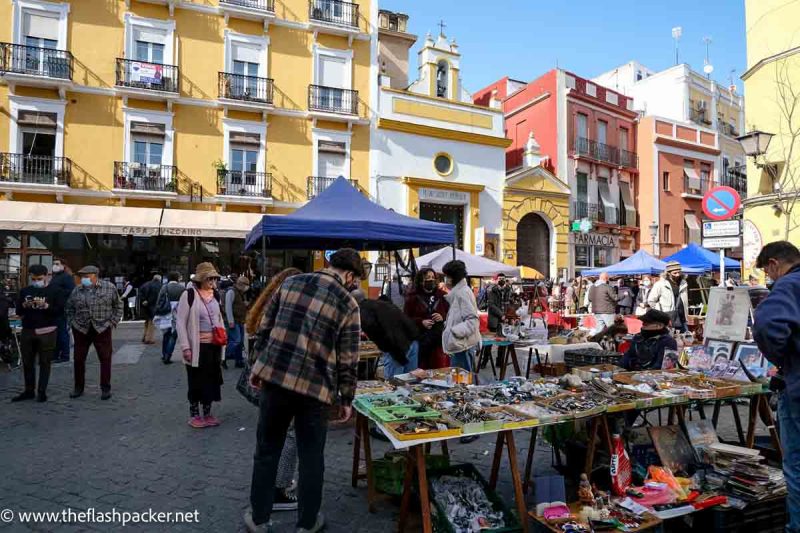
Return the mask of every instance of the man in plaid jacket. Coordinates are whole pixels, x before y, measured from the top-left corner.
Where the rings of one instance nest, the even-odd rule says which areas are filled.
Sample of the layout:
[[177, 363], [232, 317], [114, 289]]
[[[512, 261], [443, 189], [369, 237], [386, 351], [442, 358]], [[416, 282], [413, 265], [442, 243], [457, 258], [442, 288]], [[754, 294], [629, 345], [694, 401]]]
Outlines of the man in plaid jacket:
[[339, 423], [351, 418], [359, 351], [360, 323], [359, 307], [350, 293], [363, 275], [362, 259], [354, 249], [341, 249], [330, 257], [330, 269], [288, 278], [274, 295], [265, 310], [265, 328], [269, 333], [266, 345], [252, 369], [251, 384], [261, 388], [260, 410], [251, 489], [251, 511], [245, 515], [245, 524], [250, 532], [267, 531], [273, 503], [274, 489], [279, 459], [289, 425], [294, 422], [300, 464], [298, 532], [316, 532], [324, 528], [324, 520], [319, 512], [321, 505], [328, 406], [337, 402], [341, 403]]

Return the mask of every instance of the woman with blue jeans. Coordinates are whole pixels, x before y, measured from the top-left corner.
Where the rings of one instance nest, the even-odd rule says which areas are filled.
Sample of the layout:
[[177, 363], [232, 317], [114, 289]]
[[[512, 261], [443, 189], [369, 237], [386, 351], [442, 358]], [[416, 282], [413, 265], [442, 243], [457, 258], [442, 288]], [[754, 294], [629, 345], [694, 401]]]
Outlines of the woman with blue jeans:
[[480, 346], [481, 338], [479, 327], [478, 307], [473, 291], [467, 283], [467, 273], [465, 264], [458, 260], [453, 260], [444, 265], [443, 272], [447, 278], [447, 285], [452, 288], [446, 298], [450, 307], [446, 320], [442, 340], [443, 349], [451, 356], [451, 366], [462, 368], [470, 372], [474, 372], [474, 357]]

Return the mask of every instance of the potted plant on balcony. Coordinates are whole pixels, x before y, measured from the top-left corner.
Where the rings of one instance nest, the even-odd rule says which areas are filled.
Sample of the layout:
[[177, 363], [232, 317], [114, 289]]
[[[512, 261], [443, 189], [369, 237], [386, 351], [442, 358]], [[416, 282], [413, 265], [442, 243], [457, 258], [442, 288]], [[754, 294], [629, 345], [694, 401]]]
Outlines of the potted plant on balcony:
[[212, 168], [216, 170], [217, 174], [218, 194], [225, 195], [227, 187], [226, 186], [227, 168], [225, 162], [220, 159], [216, 159], [212, 164]]

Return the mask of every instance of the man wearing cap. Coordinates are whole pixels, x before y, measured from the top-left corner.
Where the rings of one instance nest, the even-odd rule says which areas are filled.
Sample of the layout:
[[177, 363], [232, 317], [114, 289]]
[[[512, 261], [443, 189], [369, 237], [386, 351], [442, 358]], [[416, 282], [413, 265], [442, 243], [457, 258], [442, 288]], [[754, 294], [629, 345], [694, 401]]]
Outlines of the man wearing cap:
[[665, 350], [677, 350], [677, 342], [670, 334], [668, 328], [670, 317], [664, 313], [650, 308], [641, 318], [642, 324], [641, 331], [633, 337], [630, 347], [624, 355], [621, 364], [625, 368], [632, 371], [662, 369]]
[[[225, 359], [234, 360], [236, 368], [244, 368], [243, 354], [244, 338], [244, 326], [247, 314], [247, 306], [246, 295], [250, 288], [250, 280], [245, 276], [238, 276], [236, 283], [225, 292], [224, 314], [227, 331], [228, 341], [225, 353]], [[223, 361], [223, 367], [227, 368], [225, 361]]]
[[259, 418], [250, 497], [251, 509], [245, 515], [245, 523], [250, 533], [269, 532], [278, 465], [289, 425], [294, 421], [299, 462], [299, 478], [298, 490], [299, 510], [296, 532], [301, 533], [315, 533], [324, 528], [324, 520], [319, 513], [323, 489], [324, 455], [330, 405], [338, 402], [340, 406], [340, 422], [346, 422], [352, 415], [352, 403], [355, 391], [361, 329], [359, 306], [350, 293], [364, 273], [361, 257], [354, 249], [342, 249], [330, 256], [330, 268], [318, 272], [289, 277], [273, 295], [265, 308], [262, 329], [270, 332], [265, 347], [252, 369], [251, 384], [261, 389]]
[[123, 314], [123, 305], [116, 288], [112, 283], [98, 278], [99, 270], [96, 266], [89, 265], [78, 271], [82, 283], [75, 288], [67, 302], [66, 309], [67, 320], [73, 330], [74, 344], [74, 390], [70, 395], [71, 399], [79, 397], [84, 393], [85, 379], [85, 366], [89, 347], [93, 345], [100, 361], [101, 369], [100, 381], [102, 394], [100, 399], [107, 400], [111, 398], [110, 390], [112, 347], [112, 330], [121, 321]]
[[647, 302], [650, 308], [666, 313], [671, 319], [672, 327], [682, 332], [687, 332], [686, 318], [688, 314], [688, 285], [682, 273], [682, 266], [676, 261], [669, 261], [666, 266], [664, 277], [654, 285], [648, 296]]

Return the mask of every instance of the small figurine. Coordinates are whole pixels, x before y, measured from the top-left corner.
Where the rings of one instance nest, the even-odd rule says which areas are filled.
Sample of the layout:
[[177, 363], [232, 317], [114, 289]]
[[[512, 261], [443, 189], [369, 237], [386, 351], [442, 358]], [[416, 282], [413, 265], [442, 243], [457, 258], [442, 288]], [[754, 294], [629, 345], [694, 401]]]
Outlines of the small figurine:
[[587, 474], [583, 473], [580, 478], [580, 483], [578, 491], [578, 497], [580, 502], [584, 504], [590, 505], [594, 504], [595, 498], [590, 484], [588, 478]]

